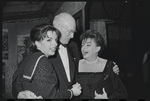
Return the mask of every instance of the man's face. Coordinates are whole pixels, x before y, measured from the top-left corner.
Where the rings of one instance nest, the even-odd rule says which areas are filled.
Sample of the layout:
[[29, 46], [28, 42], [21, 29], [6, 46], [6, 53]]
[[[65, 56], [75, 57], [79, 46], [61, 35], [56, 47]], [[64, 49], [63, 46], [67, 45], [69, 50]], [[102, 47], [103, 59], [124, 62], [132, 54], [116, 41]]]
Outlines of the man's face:
[[60, 29], [61, 35], [60, 42], [63, 44], [68, 44], [70, 40], [70, 39], [74, 37], [74, 34], [76, 30], [76, 26], [74, 22], [73, 24], [65, 24], [67, 25], [63, 24], [60, 24]]

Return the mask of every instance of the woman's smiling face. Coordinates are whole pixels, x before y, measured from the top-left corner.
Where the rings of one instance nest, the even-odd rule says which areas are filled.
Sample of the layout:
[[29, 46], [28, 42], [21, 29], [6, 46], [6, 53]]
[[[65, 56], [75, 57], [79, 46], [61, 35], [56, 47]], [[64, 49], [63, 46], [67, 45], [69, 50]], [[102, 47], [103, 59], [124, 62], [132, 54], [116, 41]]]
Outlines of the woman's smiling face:
[[54, 32], [50, 31], [48, 31], [47, 34], [47, 38], [46, 36], [43, 40], [39, 41], [37, 45], [39, 49], [40, 50], [47, 56], [49, 56], [54, 55], [57, 48], [57, 39], [58, 41], [57, 37], [56, 32], [52, 31]]
[[84, 59], [91, 58], [94, 56], [97, 56], [99, 49], [100, 49], [99, 46], [97, 46], [94, 39], [88, 38], [83, 40], [82, 41], [82, 45], [81, 49], [82, 53]]

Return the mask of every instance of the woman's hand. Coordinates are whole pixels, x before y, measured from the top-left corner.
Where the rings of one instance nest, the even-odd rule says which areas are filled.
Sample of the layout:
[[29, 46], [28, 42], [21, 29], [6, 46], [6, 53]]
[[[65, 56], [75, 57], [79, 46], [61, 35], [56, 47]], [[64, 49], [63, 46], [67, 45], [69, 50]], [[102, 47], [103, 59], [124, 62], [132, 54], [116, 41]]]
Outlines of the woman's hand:
[[19, 92], [18, 96], [16, 97], [19, 99], [43, 99], [42, 96], [38, 96], [38, 98], [33, 92], [27, 90]]
[[115, 64], [113, 68], [113, 72], [117, 74], [118, 76], [119, 74], [119, 69], [118, 65], [113, 62]]
[[94, 93], [95, 93], [95, 95], [94, 99], [108, 99], [107, 94], [105, 91], [104, 87], [103, 90], [103, 94], [97, 94], [96, 89]]

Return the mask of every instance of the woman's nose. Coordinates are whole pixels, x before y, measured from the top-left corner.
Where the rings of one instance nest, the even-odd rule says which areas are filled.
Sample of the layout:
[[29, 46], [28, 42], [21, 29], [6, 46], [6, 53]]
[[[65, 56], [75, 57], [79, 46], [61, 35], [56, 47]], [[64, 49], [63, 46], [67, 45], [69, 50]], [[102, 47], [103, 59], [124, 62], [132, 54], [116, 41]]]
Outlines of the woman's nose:
[[84, 50], [86, 49], [85, 45], [83, 45], [81, 49]]

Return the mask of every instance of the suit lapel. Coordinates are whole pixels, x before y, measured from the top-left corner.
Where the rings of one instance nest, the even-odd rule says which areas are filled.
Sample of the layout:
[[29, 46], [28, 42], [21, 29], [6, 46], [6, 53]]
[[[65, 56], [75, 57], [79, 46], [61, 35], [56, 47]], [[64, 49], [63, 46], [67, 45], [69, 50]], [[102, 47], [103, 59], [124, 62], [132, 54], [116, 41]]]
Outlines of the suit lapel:
[[[54, 59], [53, 57], [49, 58], [52, 60], [55, 67], [56, 70], [57, 68], [56, 72], [59, 73], [57, 74], [63, 76], [65, 81], [68, 82], [67, 76], [65, 70], [63, 63], [60, 56], [59, 52], [57, 51], [55, 55], [54, 54]], [[70, 49], [67, 47], [68, 56], [69, 62], [69, 64], [70, 76], [71, 82], [72, 82], [74, 78], [75, 68], [75, 66], [73, 58], [70, 53]]]
[[[56, 57], [51, 60], [54, 60], [53, 63], [55, 65], [55, 69], [58, 69], [56, 71], [58, 74], [59, 75], [63, 76], [65, 81], [68, 82], [67, 76], [65, 71], [64, 66], [62, 62], [61, 58], [59, 54], [59, 51], [56, 55]], [[58, 73], [58, 71], [59, 71], [59, 72]]]
[[69, 61], [69, 65], [70, 69], [69, 67], [70, 72], [70, 76], [72, 82], [73, 80], [75, 71], [75, 67], [73, 57], [71, 56], [69, 47], [67, 47], [68, 57]]

